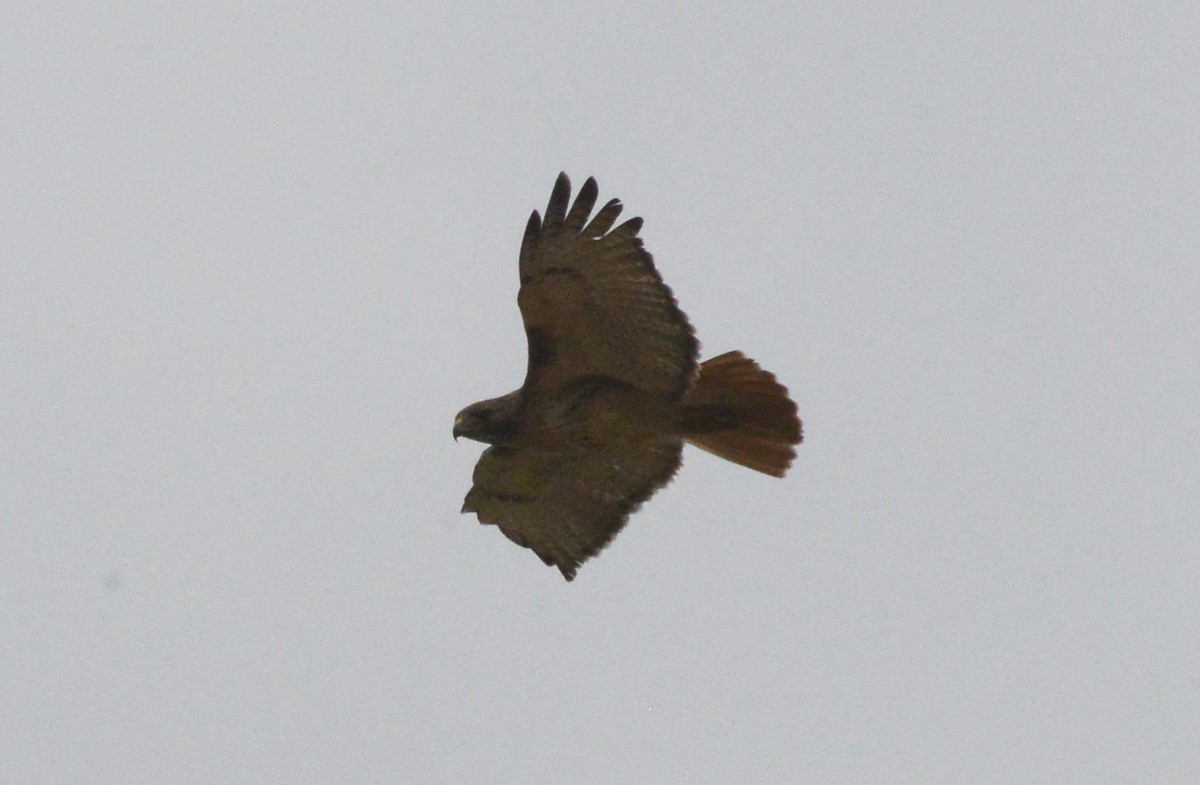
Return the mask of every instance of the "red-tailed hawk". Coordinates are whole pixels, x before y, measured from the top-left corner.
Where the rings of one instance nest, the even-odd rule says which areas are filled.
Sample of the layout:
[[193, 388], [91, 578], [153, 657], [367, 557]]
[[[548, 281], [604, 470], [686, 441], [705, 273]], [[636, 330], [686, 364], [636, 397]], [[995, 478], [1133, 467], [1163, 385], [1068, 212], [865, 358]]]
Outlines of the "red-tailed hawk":
[[736, 463], [779, 478], [788, 470], [802, 437], [796, 406], [773, 376], [736, 350], [698, 364], [698, 345], [691, 327], [637, 236], [643, 220], [636, 217], [612, 228], [623, 206], [613, 198], [591, 217], [598, 193], [597, 181], [589, 177], [569, 210], [570, 180], [559, 174], [543, 218], [534, 210], [528, 222], [520, 250], [518, 302], [528, 341], [528, 368], [523, 386], [510, 394], [470, 405], [456, 416], [453, 433], [492, 445], [480, 457], [461, 511], [476, 513], [481, 523], [497, 525], [506, 538], [529, 549], [571, 581], [581, 563], [607, 546], [637, 507], [671, 479], [679, 465], [684, 441]]

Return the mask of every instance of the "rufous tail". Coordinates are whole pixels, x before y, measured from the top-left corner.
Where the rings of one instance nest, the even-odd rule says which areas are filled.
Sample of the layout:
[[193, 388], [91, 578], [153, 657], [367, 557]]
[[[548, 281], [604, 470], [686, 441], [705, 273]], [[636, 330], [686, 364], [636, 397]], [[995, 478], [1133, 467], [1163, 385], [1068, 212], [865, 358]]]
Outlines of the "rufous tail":
[[795, 456], [794, 446], [802, 442], [802, 428], [796, 405], [788, 396], [787, 389], [776, 381], [775, 377], [738, 351], [732, 351], [712, 358], [701, 364], [696, 383], [683, 400], [681, 428], [684, 439], [695, 446], [720, 457], [766, 474], [782, 478]]

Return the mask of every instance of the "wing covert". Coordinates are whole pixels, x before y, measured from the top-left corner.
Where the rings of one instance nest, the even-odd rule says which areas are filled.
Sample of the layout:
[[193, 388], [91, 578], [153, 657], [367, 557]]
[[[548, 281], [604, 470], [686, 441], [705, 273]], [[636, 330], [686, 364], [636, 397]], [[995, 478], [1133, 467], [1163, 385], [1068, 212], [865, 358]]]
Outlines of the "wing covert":
[[588, 221], [598, 195], [596, 180], [588, 178], [570, 208], [570, 180], [560, 173], [542, 220], [536, 211], [530, 217], [522, 243], [519, 263], [521, 286], [518, 299], [530, 347], [525, 389], [549, 390], [585, 375], [611, 376], [641, 389], [679, 399], [692, 384], [697, 368], [698, 345], [691, 327], [637, 235], [643, 222], [636, 217], [612, 228], [623, 207], [618, 199], [610, 200]]
[[557, 567], [568, 581], [573, 579], [580, 564], [603, 549], [623, 527], [629, 515], [671, 478], [679, 466], [683, 442], [677, 439], [665, 438], [641, 445], [636, 452], [613, 445], [581, 445], [576, 448], [555, 449], [533, 445], [516, 448], [493, 446], [485, 451], [476, 465], [472, 488], [465, 497], [462, 512], [476, 512], [480, 523], [497, 525], [503, 534], [515, 543], [534, 551], [545, 564]]

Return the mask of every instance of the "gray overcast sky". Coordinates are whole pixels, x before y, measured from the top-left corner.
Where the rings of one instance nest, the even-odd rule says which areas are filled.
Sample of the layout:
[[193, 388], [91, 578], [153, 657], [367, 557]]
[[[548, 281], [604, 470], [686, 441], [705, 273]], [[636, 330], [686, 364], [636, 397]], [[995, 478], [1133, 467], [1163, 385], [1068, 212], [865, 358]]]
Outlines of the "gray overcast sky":
[[[0, 13], [0, 358], [0, 707], [0, 781], [7, 783], [1187, 783], [1200, 771], [1200, 317], [1200, 11], [1195, 3], [771, 4], [402, 4], [17, 4]], [[778, 482], [689, 449], [683, 470], [572, 583], [459, 510], [480, 445], [450, 439], [456, 410], [519, 385], [526, 354], [516, 303], [516, 253], [528, 211], [543, 207], [560, 169], [622, 198], [710, 355], [740, 347], [781, 376], [799, 402], [808, 437], [790, 477]]]

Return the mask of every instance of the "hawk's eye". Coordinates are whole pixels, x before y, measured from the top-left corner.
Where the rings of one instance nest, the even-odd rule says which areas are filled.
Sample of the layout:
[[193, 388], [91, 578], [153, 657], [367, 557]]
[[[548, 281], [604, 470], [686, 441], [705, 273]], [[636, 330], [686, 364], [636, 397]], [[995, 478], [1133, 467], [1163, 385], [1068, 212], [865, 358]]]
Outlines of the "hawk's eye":
[[492, 419], [493, 411], [489, 409], [482, 409], [476, 413], [477, 420], [484, 423], [488, 422]]

